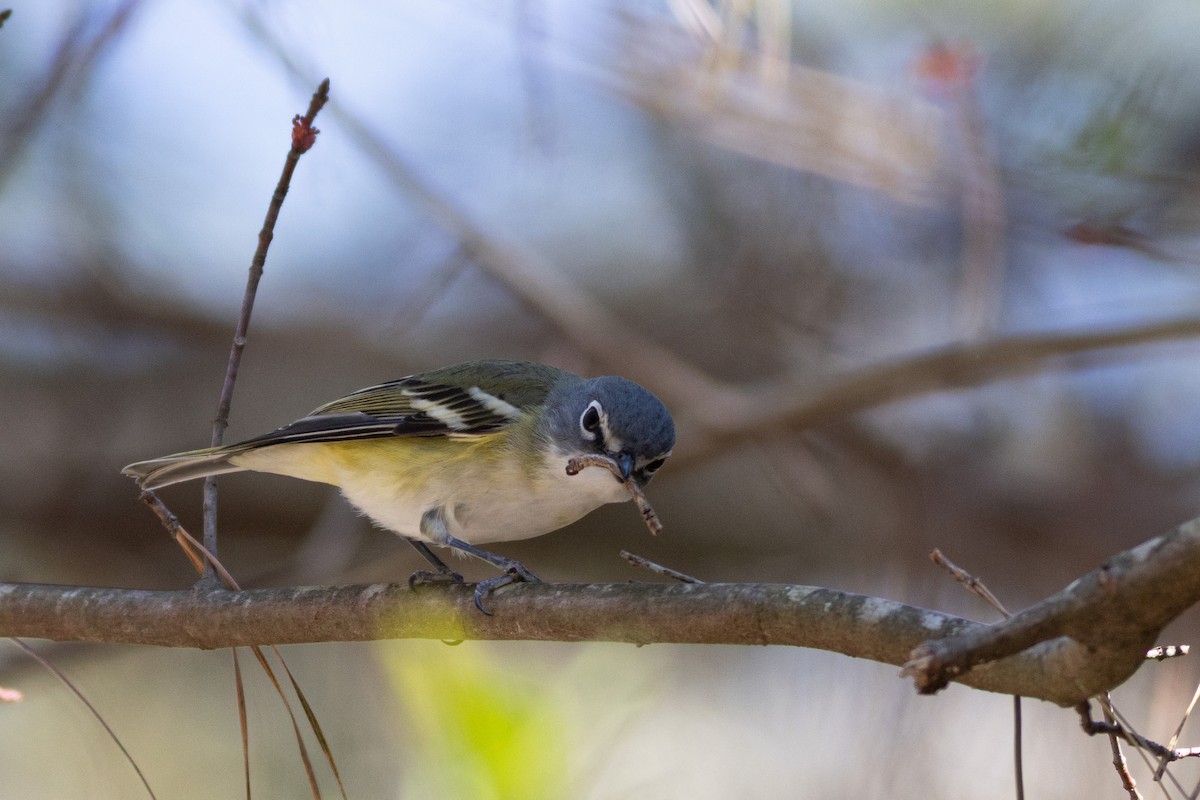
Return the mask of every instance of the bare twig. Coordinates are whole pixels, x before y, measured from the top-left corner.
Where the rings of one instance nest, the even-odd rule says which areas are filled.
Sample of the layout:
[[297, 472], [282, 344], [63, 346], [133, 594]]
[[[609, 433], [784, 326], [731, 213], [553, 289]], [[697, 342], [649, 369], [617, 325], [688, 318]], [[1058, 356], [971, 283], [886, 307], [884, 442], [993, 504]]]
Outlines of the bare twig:
[[[935, 548], [929, 554], [932, 561], [946, 570], [962, 585], [981, 598], [1006, 619], [1012, 615], [982, 581], [948, 559], [939, 549]], [[1013, 700], [1014, 728], [1014, 765], [1016, 796], [1017, 800], [1024, 800], [1022, 729], [1022, 707], [1020, 695], [1014, 695]]]
[[[1121, 780], [1123, 789], [1127, 792], [1131, 800], [1142, 800], [1142, 797], [1136, 786], [1136, 782], [1129, 771], [1126, 759], [1120, 745], [1121, 738], [1114, 732], [1109, 732], [1108, 737], [1113, 758], [1112, 763]], [[1115, 714], [1111, 710], [1111, 703], [1105, 704], [1101, 703], [1102, 710], [1107, 724], [1115, 726], [1116, 722]]]
[[96, 708], [73, 682], [57, 667], [42, 656], [33, 648], [19, 638], [9, 637], [12, 642], [29, 656], [54, 675], [78, 698], [103, 727], [110, 739], [114, 742], [133, 769], [152, 800], [156, 797], [142, 771], [117, 735]]
[[[1081, 722], [1086, 732], [1091, 728], [1098, 733], [1107, 734], [1112, 738], [1121, 739], [1131, 744], [1148, 769], [1153, 767], [1149, 755], [1166, 756], [1169, 762], [1183, 758], [1200, 756], [1200, 748], [1186, 750], [1170, 751], [1162, 745], [1147, 739], [1139, 734], [1134, 727], [1116, 708], [1112, 703], [1108, 692], [1103, 692], [1095, 698], [1101, 706], [1105, 719], [1103, 723], [1091, 721], [1089, 704], [1084, 703], [1077, 707], [1081, 715]], [[1180, 794], [1184, 795], [1184, 789], [1174, 774], [1166, 770], [1165, 774]], [[1170, 796], [1166, 788], [1159, 783], [1160, 788], [1165, 796]], [[1132, 776], [1128, 776], [1128, 783], [1133, 783]], [[1127, 783], [1123, 776], [1123, 787]]]
[[[1109, 734], [1110, 748], [1114, 753], [1114, 767], [1117, 771], [1123, 787], [1128, 791], [1128, 786], [1132, 785], [1136, 793], [1136, 783], [1128, 772], [1119, 737]], [[1106, 691], [1097, 697], [1106, 722], [1117, 722], [1127, 730], [1136, 734], [1136, 730], [1114, 705], [1112, 701], [1110, 692]], [[1141, 748], [1135, 748], [1135, 751], [1149, 770], [1152, 765], [1146, 751]], [[1169, 775], [1170, 779], [1181, 792], [1182, 788], [1174, 775]], [[1164, 788], [1164, 795], [1167, 794]]]
[[[167, 531], [177, 543], [198, 573], [203, 574], [205, 569], [205, 559], [203, 554], [192, 545], [193, 539], [183, 528], [178, 519], [152, 490], [144, 490], [139, 498], [153, 511]], [[232, 582], [232, 575], [228, 578]]]
[[240, 586], [220, 561], [202, 544], [197, 540], [179, 523], [178, 519], [152, 490], [144, 490], [140, 496], [141, 500], [149, 506], [184, 552], [197, 571], [203, 572], [207, 567], [213, 569], [227, 588], [233, 590], [240, 590]]
[[[1112, 718], [1125, 729], [1136, 734], [1136, 729], [1121, 713], [1111, 701], [1110, 693], [1106, 692], [1095, 698], [1104, 710], [1106, 719]], [[1177, 777], [1169, 770], [1165, 770], [1164, 775], [1182, 796], [1184, 789]], [[1142, 760], [1147, 769], [1153, 768], [1149, 752], [1141, 748], [1135, 748], [1135, 751]], [[1169, 798], [1169, 793], [1161, 781], [1157, 783], [1164, 796]], [[1192, 755], [1200, 755], [1200, 748], [1196, 750]]]
[[1190, 645], [1163, 645], [1154, 647], [1147, 651], [1146, 658], [1158, 661], [1161, 661], [1172, 658], [1185, 656], [1189, 654], [1190, 650]]
[[[213, 425], [211, 445], [215, 447], [221, 445], [227, 425], [232, 398], [258, 286], [264, 269], [267, 252], [273, 237], [274, 228], [299, 158], [311, 148], [319, 131], [312, 126], [316, 116], [329, 99], [329, 80], [325, 78], [313, 95], [306, 113], [293, 119], [292, 142], [280, 177], [270, 202], [264, 222], [259, 234], [257, 248], [252, 259], [240, 312], [232, 343], [226, 372]], [[217, 550], [217, 483], [215, 477], [208, 477], [204, 485], [204, 543], [207, 550], [215, 556]], [[214, 575], [206, 568], [203, 580], [214, 581]]]
[[1080, 716], [1082, 729], [1089, 735], [1113, 735], [1137, 747], [1151, 751], [1156, 755], [1171, 755], [1164, 746], [1146, 739], [1135, 732], [1127, 729], [1114, 719], [1106, 719], [1103, 723], [1092, 719], [1090, 702], [1084, 701], [1075, 708]]
[[603, 468], [611, 472], [631, 495], [651, 535], [657, 535], [664, 527], [649, 502], [642, 489], [636, 482], [623, 476], [618, 466], [612, 459], [598, 455], [575, 457], [569, 460], [566, 469], [568, 475], [576, 475], [585, 468], [594, 466]]
[[704, 583], [701, 580], [673, 569], [661, 565], [625, 550], [621, 550], [619, 555], [634, 567], [642, 568], [661, 576], [670, 578], [685, 583]]
[[[1179, 749], [1172, 749], [1144, 737], [1114, 718], [1102, 722], [1091, 719], [1090, 703], [1086, 701], [1077, 706], [1077, 710], [1081, 717], [1081, 725], [1089, 735], [1104, 734], [1114, 735], [1134, 746], [1147, 751], [1156, 757], [1171, 761], [1200, 756], [1200, 747]], [[1106, 706], [1106, 717], [1113, 716], [1110, 706]]]
[[930, 553], [930, 558], [934, 563], [950, 572], [953, 577], [971, 591], [980, 597], [1005, 618], [1011, 617], [1011, 614], [982, 581], [951, 562], [939, 549], [935, 548]]
[[[1184, 728], [1200, 697], [1200, 684], [1198, 684], [1189, 703], [1186, 708], [1178, 725], [1167, 745], [1168, 749], [1174, 749]], [[1188, 650], [1187, 646], [1173, 647], [1166, 648], [1155, 648], [1148, 652], [1147, 657], [1161, 660], [1177, 654], [1169, 651], [1182, 651], [1184, 655]], [[1160, 759], [1159, 765], [1155, 771], [1154, 780], [1160, 780], [1168, 762], [1164, 759]], [[1161, 655], [1156, 654], [1155, 651], [1163, 651]]]

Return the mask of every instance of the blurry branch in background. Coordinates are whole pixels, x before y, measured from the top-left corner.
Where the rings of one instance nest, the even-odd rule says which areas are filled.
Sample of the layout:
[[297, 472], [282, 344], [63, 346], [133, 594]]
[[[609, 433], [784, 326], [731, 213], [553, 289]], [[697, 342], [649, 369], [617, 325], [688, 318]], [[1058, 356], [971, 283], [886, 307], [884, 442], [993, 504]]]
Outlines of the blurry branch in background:
[[537, 53], [546, 45], [548, 8], [538, 0], [517, 0], [513, 7], [518, 66], [524, 92], [527, 135], [533, 146], [542, 154], [551, 154], [555, 148], [554, 125], [555, 100], [552, 83], [538, 64]]
[[218, 335], [228, 337], [228, 321], [216, 319], [184, 301], [162, 294], [155, 295], [152, 302], [147, 302], [114, 274], [107, 274], [100, 281], [93, 272], [82, 272], [71, 281], [52, 286], [32, 285], [13, 280], [0, 282], [0, 310], [47, 321], [58, 329], [69, 330], [77, 326], [101, 326], [108, 329], [126, 331], [149, 331], [157, 337], [171, 337], [182, 341], [209, 340]]
[[[759, 50], [747, 54], [744, 49], [744, 21], [731, 11], [722, 18], [702, 0], [676, 0], [673, 4], [679, 23], [692, 33], [691, 38], [661, 19], [631, 14], [623, 30], [626, 50], [618, 59], [620, 74], [611, 82], [620, 93], [654, 117], [665, 119], [696, 138], [743, 156], [879, 191], [897, 203], [931, 205], [936, 195], [937, 155], [940, 151], [941, 112], [934, 106], [910, 95], [896, 95], [860, 81], [792, 63], [783, 31], [789, 30], [785, 4], [759, 3], [756, 7], [763, 12], [757, 26]], [[745, 60], [752, 61], [759, 69], [746, 69]]]
[[[830, 421], [876, 406], [931, 392], [978, 385], [998, 377], [1037, 371], [1054, 359], [1108, 349], [1200, 336], [1200, 318], [1186, 318], [1105, 331], [1017, 335], [980, 343], [950, 346], [920, 354], [899, 357], [828, 379], [799, 374], [739, 387], [712, 377], [632, 329], [564, 271], [535, 252], [486, 230], [422, 179], [395, 146], [344, 103], [333, 102], [329, 111], [389, 180], [459, 242], [463, 257], [478, 265], [555, 328], [579, 351], [601, 367], [620, 367], [621, 372], [652, 387], [682, 422], [676, 461], [689, 462], [713, 456], [735, 443], [786, 427], [800, 428]], [[273, 53], [294, 80], [307, 82], [306, 71], [250, 9], [242, 17], [244, 24]], [[895, 137], [895, 125], [856, 122], [852, 130], [882, 130]]]
[[[100, 57], [110, 50], [126, 29], [142, 0], [126, 0], [115, 7], [97, 27], [93, 22], [96, 12], [91, 4], [81, 4], [75, 20], [63, 35], [43, 77], [11, 108], [4, 110], [0, 131], [0, 188], [6, 182], [20, 162], [23, 151], [36, 139], [32, 134], [49, 115], [53, 100], [72, 84], [77, 91], [87, 83]], [[9, 10], [0, 24], [9, 17]]]
[[449, 288], [452, 283], [471, 266], [471, 260], [460, 244], [456, 243], [452, 251], [437, 265], [433, 268], [419, 285], [412, 287], [403, 300], [399, 308], [387, 323], [387, 328], [401, 335], [409, 334], [426, 312]]
[[[688, 379], [642, 363], [649, 377], [641, 376], [672, 408], [681, 420], [680, 445], [671, 463], [694, 463], [716, 456], [730, 446], [786, 428], [799, 429], [829, 423], [869, 409], [934, 392], [977, 387], [994, 380], [1029, 374], [1053, 366], [1062, 359], [1115, 358], [1117, 349], [1200, 338], [1200, 317], [1187, 317], [1106, 330], [1014, 335], [975, 343], [952, 345], [849, 370], [839, 375], [812, 375], [739, 387], [694, 372]], [[49, 290], [6, 284], [0, 292], [0, 307], [48, 314], [66, 324], [98, 321], [115, 325], [158, 328], [183, 338], [214, 337], [222, 327], [203, 315], [166, 299], [136, 304], [98, 284]], [[442, 267], [445, 273], [457, 273], [462, 265], [455, 255]], [[416, 305], [406, 307], [405, 315], [415, 313]]]
[[491, 618], [476, 613], [471, 585], [423, 587], [415, 591], [399, 584], [280, 588], [233, 592], [157, 591], [0, 583], [0, 635], [47, 639], [205, 648], [401, 638], [789, 645], [816, 648], [904, 667], [922, 693], [932, 693], [953, 681], [984, 690], [1035, 698], [1071, 708], [1126, 681], [1146, 660], [1146, 654], [1165, 625], [1200, 599], [1200, 518], [1120, 554], [1050, 598], [992, 626], [883, 599], [823, 588], [766, 584], [520, 584], [493, 596]]
[[698, 424], [700, 430], [692, 430], [673, 458], [682, 462], [709, 457], [746, 438], [770, 434], [782, 428], [803, 428], [827, 423], [867, 409], [937, 391], [975, 387], [1000, 378], [1026, 374], [1046, 368], [1051, 361], [1074, 356], [1094, 356], [1107, 350], [1200, 337], [1200, 317], [1188, 317], [1099, 331], [1021, 334], [981, 342], [947, 346], [916, 354], [897, 356], [881, 363], [855, 369], [839, 376], [808, 376], [804, 380], [784, 381], [732, 390], [722, 386], [719, 391], [680, 399], [680, 416]]
[[1006, 219], [1004, 188], [998, 159], [976, 89], [983, 61], [968, 44], [933, 42], [918, 61], [917, 74], [927, 82], [928, 90], [945, 98], [950, 106], [950, 134], [947, 138], [958, 150], [958, 171], [962, 226], [962, 263], [956, 319], [959, 336], [970, 339], [986, 335], [997, 328], [1003, 303]]
[[[757, 0], [751, 3], [718, 2], [716, 8], [706, 0], [669, 0], [668, 4], [677, 22], [705, 48], [705, 65], [711, 73], [739, 69], [746, 56], [754, 62], [759, 81], [770, 88], [781, 88], [787, 80], [791, 57], [791, 19], [790, 8], [786, 0]], [[745, 48], [745, 42], [753, 38], [758, 47], [749, 53]]]
[[[709, 386], [713, 381], [700, 371], [679, 359], [675, 354], [630, 330], [628, 325], [598, 304], [590, 294], [567, 276], [565, 272], [535, 252], [486, 230], [420, 177], [407, 159], [378, 131], [341, 101], [334, 101], [328, 112], [339, 120], [365, 156], [377, 164], [385, 178], [418, 205], [420, 209], [458, 240], [465, 256], [510, 290], [514, 295], [566, 335], [572, 345], [599, 364], [612, 365], [616, 353], [624, 373], [635, 379], [656, 378], [655, 384], [685, 389]], [[249, 7], [241, 19], [276, 57], [294, 81], [307, 83], [306, 72]]]

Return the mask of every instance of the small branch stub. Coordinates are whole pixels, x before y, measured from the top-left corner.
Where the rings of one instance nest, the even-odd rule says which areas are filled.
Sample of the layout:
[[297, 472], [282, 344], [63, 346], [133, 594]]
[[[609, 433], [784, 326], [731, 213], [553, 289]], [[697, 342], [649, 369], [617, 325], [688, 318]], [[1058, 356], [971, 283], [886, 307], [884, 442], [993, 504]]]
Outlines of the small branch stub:
[[646, 569], [658, 575], [676, 580], [685, 583], [704, 583], [699, 579], [668, 567], [663, 566], [626, 550], [620, 550], [619, 556], [635, 567]]

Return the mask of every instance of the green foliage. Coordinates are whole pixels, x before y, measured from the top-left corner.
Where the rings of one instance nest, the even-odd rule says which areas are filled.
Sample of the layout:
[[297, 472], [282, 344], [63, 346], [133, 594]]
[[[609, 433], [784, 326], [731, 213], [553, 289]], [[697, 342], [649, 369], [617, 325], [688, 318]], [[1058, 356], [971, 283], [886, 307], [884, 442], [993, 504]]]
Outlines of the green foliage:
[[558, 798], [570, 796], [568, 769], [572, 725], [552, 684], [551, 665], [540, 665], [532, 669], [526, 658], [515, 664], [497, 658], [494, 649], [477, 642], [454, 647], [428, 642], [408, 642], [389, 647], [384, 661], [406, 718], [410, 750], [410, 773], [404, 777], [405, 796], [457, 798], [468, 797], [478, 800]]

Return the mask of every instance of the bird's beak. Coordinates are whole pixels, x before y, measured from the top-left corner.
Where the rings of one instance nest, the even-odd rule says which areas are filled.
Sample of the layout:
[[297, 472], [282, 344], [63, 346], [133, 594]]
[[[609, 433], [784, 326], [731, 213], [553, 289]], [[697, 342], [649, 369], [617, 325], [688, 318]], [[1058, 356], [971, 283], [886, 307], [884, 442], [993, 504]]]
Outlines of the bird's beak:
[[615, 460], [619, 468], [623, 480], [628, 480], [633, 471], [634, 465], [634, 459], [633, 455], [627, 452], [620, 452], [615, 456]]

